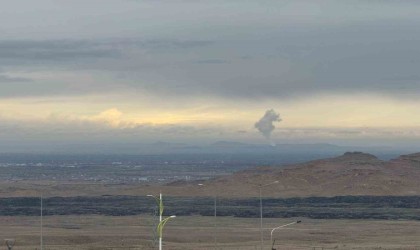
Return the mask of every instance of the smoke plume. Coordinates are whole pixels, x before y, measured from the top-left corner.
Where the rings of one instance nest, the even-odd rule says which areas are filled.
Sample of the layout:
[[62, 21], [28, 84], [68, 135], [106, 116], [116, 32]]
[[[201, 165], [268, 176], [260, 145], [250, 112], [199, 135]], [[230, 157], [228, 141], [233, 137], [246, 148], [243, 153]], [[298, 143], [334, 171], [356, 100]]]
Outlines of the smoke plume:
[[275, 127], [273, 123], [276, 122], [280, 122], [281, 120], [280, 115], [272, 109], [268, 110], [267, 110], [263, 117], [257, 122], [255, 124], [255, 128], [257, 128], [262, 135], [264, 135], [269, 141], [272, 132], [274, 131]]

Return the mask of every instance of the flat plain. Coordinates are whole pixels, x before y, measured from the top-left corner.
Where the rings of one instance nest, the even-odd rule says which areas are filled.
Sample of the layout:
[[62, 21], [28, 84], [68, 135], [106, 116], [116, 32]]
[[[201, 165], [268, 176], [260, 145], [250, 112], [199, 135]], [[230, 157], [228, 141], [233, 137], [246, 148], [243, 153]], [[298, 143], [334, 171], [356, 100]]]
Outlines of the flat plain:
[[[274, 232], [275, 249], [420, 249], [420, 221], [374, 220], [318, 220], [302, 218], [302, 222]], [[153, 242], [153, 225], [156, 218], [152, 216], [112, 216], [92, 215], [72, 216], [44, 216], [43, 230], [45, 250], [56, 250], [78, 249], [82, 250], [117, 249], [156, 249]], [[182, 250], [205, 249], [260, 249], [260, 239], [259, 218], [218, 217], [215, 221], [212, 216], [180, 216], [169, 222], [164, 231], [164, 249]], [[1, 216], [0, 221], [0, 235], [2, 239], [12, 238], [16, 239], [15, 249], [40, 249], [40, 218], [35, 216]], [[270, 229], [300, 218], [265, 218], [264, 223], [264, 249], [271, 249], [270, 240]]]

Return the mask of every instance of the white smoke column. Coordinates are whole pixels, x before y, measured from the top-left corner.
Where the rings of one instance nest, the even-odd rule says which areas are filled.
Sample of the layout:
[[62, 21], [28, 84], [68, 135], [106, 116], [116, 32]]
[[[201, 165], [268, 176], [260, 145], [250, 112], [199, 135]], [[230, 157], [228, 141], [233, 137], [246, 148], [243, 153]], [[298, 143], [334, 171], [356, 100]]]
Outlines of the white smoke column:
[[262, 133], [269, 141], [270, 139], [271, 133], [274, 131], [275, 127], [273, 123], [276, 122], [280, 122], [281, 120], [280, 115], [272, 109], [268, 110], [267, 110], [263, 117], [257, 122], [255, 124], [255, 128], [257, 128], [261, 134]]

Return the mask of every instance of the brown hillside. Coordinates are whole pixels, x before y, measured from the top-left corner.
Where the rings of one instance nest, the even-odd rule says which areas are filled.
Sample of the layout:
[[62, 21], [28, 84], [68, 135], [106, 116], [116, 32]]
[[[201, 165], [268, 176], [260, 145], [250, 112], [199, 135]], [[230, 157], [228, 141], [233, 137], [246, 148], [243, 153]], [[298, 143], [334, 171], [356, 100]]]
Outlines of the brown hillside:
[[[273, 167], [258, 167], [239, 172], [235, 174], [214, 180], [205, 182], [201, 192], [212, 194], [214, 189], [219, 196], [234, 196], [241, 197], [258, 195], [258, 185], [278, 181], [278, 183], [263, 188], [263, 195], [274, 197], [313, 196], [361, 195], [420, 195], [420, 154], [405, 155], [390, 161], [383, 161], [372, 155], [359, 152], [348, 152], [341, 156], [334, 158], [311, 161], [306, 163], [290, 165], [285, 168]], [[197, 184], [188, 184], [195, 190], [192, 186]]]

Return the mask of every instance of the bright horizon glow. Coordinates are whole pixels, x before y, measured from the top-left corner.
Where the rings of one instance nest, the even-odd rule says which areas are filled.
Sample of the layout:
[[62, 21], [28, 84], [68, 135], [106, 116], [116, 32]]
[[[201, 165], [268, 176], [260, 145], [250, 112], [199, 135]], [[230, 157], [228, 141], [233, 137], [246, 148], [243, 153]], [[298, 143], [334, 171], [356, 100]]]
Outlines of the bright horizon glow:
[[[92, 105], [96, 112], [85, 108], [91, 105], [82, 101], [61, 102], [52, 100], [45, 103], [40, 100], [27, 99], [11, 100], [0, 100], [0, 104], [3, 108], [0, 114], [4, 120], [47, 122], [51, 119], [64, 122], [71, 120], [95, 121], [115, 127], [134, 126], [144, 124], [152, 124], [156, 125], [167, 124], [182, 124], [195, 125], [216, 123], [234, 127], [252, 127], [253, 123], [264, 113], [264, 107], [275, 107], [285, 119], [281, 123], [280, 127], [293, 128], [316, 127], [340, 127], [344, 128], [361, 127], [381, 128], [400, 127], [420, 127], [420, 113], [419, 109], [420, 101], [400, 101], [387, 98], [380, 98], [373, 96], [362, 95], [354, 96], [323, 96], [306, 100], [289, 100], [281, 102], [267, 101], [250, 107], [246, 110], [241, 110], [239, 103], [220, 102], [216, 105], [197, 106], [193, 108], [181, 108], [168, 110], [161, 107], [142, 109], [142, 103], [130, 104], [116, 101], [112, 103], [102, 103], [98, 102]], [[122, 106], [121, 109], [114, 106]]]

